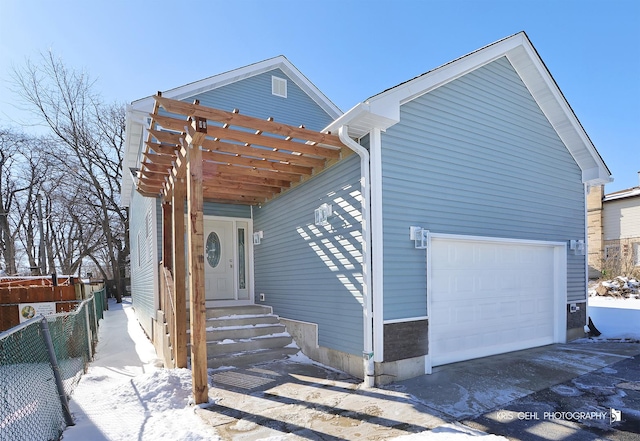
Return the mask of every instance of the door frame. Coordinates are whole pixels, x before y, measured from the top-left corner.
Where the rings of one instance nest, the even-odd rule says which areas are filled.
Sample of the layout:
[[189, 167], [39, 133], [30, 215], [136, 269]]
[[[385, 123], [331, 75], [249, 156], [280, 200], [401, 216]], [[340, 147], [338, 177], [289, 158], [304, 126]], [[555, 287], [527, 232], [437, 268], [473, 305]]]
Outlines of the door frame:
[[254, 265], [253, 234], [253, 220], [249, 218], [226, 217], [222, 216], [204, 215], [203, 218], [205, 229], [207, 221], [225, 221], [233, 223], [232, 234], [232, 243], [236, 245], [238, 237], [237, 231], [238, 229], [238, 222], [247, 223], [247, 230], [245, 242], [247, 250], [247, 281], [248, 299], [237, 299], [238, 293], [238, 254], [237, 247], [233, 246], [234, 274], [233, 280], [234, 284], [233, 288], [236, 296], [236, 300], [206, 300], [206, 308], [219, 307], [236, 306], [251, 305], [255, 303], [254, 292]]

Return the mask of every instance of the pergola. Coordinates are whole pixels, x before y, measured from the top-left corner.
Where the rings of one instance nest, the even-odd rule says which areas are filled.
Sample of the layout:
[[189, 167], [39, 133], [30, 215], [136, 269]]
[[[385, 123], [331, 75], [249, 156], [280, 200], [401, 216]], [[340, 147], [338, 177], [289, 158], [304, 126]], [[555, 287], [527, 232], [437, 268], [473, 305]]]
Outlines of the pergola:
[[[236, 110], [229, 112], [200, 105], [198, 101], [191, 104], [163, 97], [159, 92], [155, 98], [155, 104], [139, 170], [137, 172], [137, 191], [148, 197], [163, 197], [163, 261], [161, 267], [161, 307], [168, 325], [172, 343], [172, 356], [176, 367], [187, 367], [186, 294], [182, 287], [186, 285], [185, 254], [188, 258], [190, 311], [191, 359], [194, 397], [197, 405], [208, 401], [206, 335], [206, 311], [204, 277], [204, 248], [203, 201], [251, 205], [262, 204], [304, 181], [352, 152], [340, 140], [338, 136], [275, 122], [272, 118], [266, 120], [242, 115]], [[188, 215], [188, 225], [185, 225], [185, 202]], [[187, 250], [183, 239], [187, 235]]]

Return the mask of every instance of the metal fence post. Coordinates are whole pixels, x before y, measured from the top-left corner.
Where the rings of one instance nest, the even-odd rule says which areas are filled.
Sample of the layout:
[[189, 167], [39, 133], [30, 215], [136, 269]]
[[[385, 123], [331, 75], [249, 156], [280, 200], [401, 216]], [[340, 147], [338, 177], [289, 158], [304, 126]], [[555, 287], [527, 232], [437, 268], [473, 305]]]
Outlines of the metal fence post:
[[98, 337], [97, 339], [99, 321], [98, 310], [95, 293], [93, 293], [92, 297], [92, 303], [94, 315], [94, 329], [95, 334], [94, 336], [97, 343]]
[[89, 362], [93, 357], [93, 343], [92, 332], [89, 313], [88, 305], [86, 302], [84, 306], [85, 310], [85, 314], [86, 324], [88, 343], [88, 348]]
[[65, 422], [69, 426], [75, 425], [70, 411], [67, 397], [64, 388], [52, 340], [48, 324], [47, 319], [43, 316], [40, 322], [50, 362], [53, 372]]

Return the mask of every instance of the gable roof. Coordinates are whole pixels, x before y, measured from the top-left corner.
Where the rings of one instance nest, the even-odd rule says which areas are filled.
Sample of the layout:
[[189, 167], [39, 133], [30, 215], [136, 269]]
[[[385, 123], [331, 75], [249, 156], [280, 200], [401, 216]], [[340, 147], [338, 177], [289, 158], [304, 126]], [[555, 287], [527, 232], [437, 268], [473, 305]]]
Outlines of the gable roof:
[[502, 57], [506, 57], [514, 68], [538, 105], [582, 171], [582, 182], [594, 185], [612, 182], [611, 173], [588, 136], [553, 78], [525, 33], [521, 32], [491, 44], [375, 95], [355, 106], [327, 127], [332, 132], [343, 126], [348, 126], [350, 136], [358, 138], [365, 135], [375, 128], [385, 130], [400, 121], [400, 109], [401, 105], [444, 85]]
[[[334, 104], [285, 57], [281, 55], [266, 60], [216, 75], [175, 88], [162, 93], [163, 97], [175, 100], [181, 100], [243, 80], [273, 70], [279, 69], [285, 74], [332, 118], [336, 118], [343, 114], [341, 110]], [[122, 166], [124, 171], [121, 194], [122, 206], [128, 206], [130, 202], [130, 196], [134, 185], [133, 178], [127, 171], [137, 167], [140, 158], [144, 132], [147, 126], [147, 120], [154, 109], [155, 99], [153, 95], [132, 102], [127, 108], [126, 123], [126, 136], [125, 149]]]

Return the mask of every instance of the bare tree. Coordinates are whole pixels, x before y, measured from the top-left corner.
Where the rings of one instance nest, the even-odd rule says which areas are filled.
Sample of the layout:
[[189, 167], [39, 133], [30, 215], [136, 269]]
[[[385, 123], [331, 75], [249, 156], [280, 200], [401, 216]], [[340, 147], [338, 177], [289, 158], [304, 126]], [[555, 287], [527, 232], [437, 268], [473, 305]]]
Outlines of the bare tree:
[[115, 278], [117, 289], [116, 298], [120, 302], [123, 288], [121, 281], [125, 271], [122, 265], [129, 251], [125, 235], [128, 228], [128, 211], [120, 206], [121, 161], [124, 143], [124, 105], [105, 105], [94, 90], [94, 83], [86, 74], [69, 69], [58, 59], [49, 53], [42, 56], [41, 64], [27, 62], [24, 68], [14, 72], [16, 91], [25, 101], [38, 119], [46, 124], [59, 145], [53, 153], [64, 167], [67, 181], [81, 189], [80, 197], [73, 201], [77, 203], [71, 216], [76, 223], [74, 232], [84, 237], [86, 221], [91, 231], [96, 224], [100, 226], [105, 259], [99, 247], [85, 243], [83, 253], [95, 263], [106, 278]]
[[33, 274], [40, 273], [46, 269], [41, 268], [37, 258], [36, 237], [40, 238], [39, 233], [35, 227], [36, 212], [35, 203], [39, 190], [46, 179], [49, 168], [47, 164], [43, 163], [40, 147], [48, 143], [45, 139], [34, 137], [8, 129], [2, 129], [0, 134], [0, 244], [7, 274], [19, 274], [18, 244], [21, 244], [26, 252]]
[[15, 244], [17, 232], [17, 228], [12, 228], [10, 216], [11, 210], [15, 204], [17, 195], [22, 189], [17, 186], [14, 168], [15, 156], [19, 150], [20, 146], [24, 140], [24, 136], [8, 129], [2, 129], [0, 132], [0, 249], [4, 263], [4, 270], [9, 275], [17, 274], [16, 251]]

